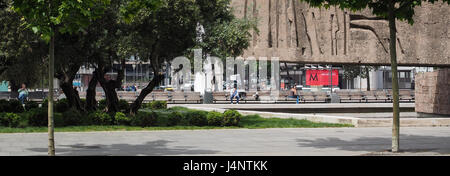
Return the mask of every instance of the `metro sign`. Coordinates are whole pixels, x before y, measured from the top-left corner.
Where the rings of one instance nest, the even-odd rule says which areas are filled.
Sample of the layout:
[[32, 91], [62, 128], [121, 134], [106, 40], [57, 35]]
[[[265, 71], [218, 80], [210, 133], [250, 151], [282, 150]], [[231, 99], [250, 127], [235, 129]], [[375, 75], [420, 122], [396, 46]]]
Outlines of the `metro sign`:
[[306, 73], [306, 85], [313, 86], [319, 86], [330, 85], [330, 76], [332, 76], [332, 84], [333, 86], [337, 86], [338, 84], [338, 71], [337, 69], [333, 69], [332, 71], [332, 75], [330, 75], [330, 70], [307, 70]]

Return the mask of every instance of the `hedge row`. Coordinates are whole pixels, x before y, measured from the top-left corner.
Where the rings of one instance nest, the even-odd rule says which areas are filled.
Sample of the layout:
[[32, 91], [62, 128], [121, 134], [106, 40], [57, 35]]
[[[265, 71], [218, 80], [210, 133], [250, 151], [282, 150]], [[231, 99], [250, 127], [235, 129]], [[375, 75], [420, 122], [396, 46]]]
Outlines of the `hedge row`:
[[[56, 127], [68, 126], [93, 125], [115, 125], [138, 126], [144, 127], [155, 126], [234, 126], [238, 126], [242, 115], [233, 110], [228, 110], [223, 113], [215, 112], [198, 111], [194, 110], [182, 111], [168, 109], [144, 111], [140, 111], [134, 116], [128, 116], [122, 112], [118, 112], [114, 114], [110, 114], [100, 111], [88, 113], [81, 113], [75, 109], [71, 108], [64, 112], [55, 112], [54, 117], [54, 122]], [[26, 112], [20, 113], [0, 113], [0, 126], [10, 127], [47, 126], [48, 123], [47, 108], [35, 108]]]

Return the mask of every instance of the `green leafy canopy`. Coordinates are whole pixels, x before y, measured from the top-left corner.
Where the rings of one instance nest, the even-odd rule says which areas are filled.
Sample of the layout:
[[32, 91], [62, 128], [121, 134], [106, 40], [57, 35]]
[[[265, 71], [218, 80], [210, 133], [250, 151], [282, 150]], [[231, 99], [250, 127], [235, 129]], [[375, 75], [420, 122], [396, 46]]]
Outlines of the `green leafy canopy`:
[[110, 0], [13, 0], [12, 5], [12, 9], [23, 17], [21, 19], [27, 27], [32, 29], [32, 31], [40, 35], [41, 38], [47, 42], [54, 35], [56, 30], [62, 33], [71, 33], [80, 31], [83, 28], [89, 25], [90, 20], [97, 18], [102, 14], [104, 9], [110, 2]]
[[[377, 16], [387, 18], [389, 10], [389, 3], [395, 3], [395, 18], [399, 20], [406, 20], [409, 24], [413, 24], [414, 22], [413, 18], [414, 14], [414, 7], [422, 5], [422, 2], [426, 2], [433, 3], [440, 0], [300, 0], [303, 1], [308, 2], [310, 6], [315, 7], [323, 7], [328, 8], [331, 6], [338, 6], [342, 9], [348, 9], [354, 11], [363, 10], [361, 9], [370, 8], [373, 14]], [[447, 4], [450, 4], [450, 0], [442, 0], [443, 2], [447, 2]]]

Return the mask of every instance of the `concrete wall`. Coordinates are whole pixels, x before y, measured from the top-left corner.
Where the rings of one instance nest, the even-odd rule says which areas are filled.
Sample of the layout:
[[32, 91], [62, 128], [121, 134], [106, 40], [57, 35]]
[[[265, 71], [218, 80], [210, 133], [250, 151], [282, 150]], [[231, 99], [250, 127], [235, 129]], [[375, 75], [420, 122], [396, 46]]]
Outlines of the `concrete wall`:
[[415, 77], [416, 81], [415, 88], [415, 95], [416, 99], [415, 104], [415, 108], [416, 112], [428, 113], [433, 114], [450, 115], [450, 69], [441, 69], [431, 72], [417, 73]]
[[[257, 18], [258, 22], [259, 33], [253, 32], [250, 48], [245, 52], [244, 57], [252, 56], [259, 57], [280, 57], [280, 61], [308, 63], [325, 63], [329, 64], [352, 63], [358, 63], [376, 65], [390, 65], [388, 21], [374, 17], [368, 10], [355, 13], [332, 7], [328, 10], [323, 9], [311, 8], [305, 3], [295, 0], [232, 0], [232, 6], [236, 15], [241, 18]], [[433, 5], [424, 3], [422, 7], [415, 8], [415, 24], [412, 26], [404, 22], [397, 22], [398, 36], [397, 41], [398, 61], [399, 65], [436, 65], [450, 67], [450, 6], [439, 1]]]

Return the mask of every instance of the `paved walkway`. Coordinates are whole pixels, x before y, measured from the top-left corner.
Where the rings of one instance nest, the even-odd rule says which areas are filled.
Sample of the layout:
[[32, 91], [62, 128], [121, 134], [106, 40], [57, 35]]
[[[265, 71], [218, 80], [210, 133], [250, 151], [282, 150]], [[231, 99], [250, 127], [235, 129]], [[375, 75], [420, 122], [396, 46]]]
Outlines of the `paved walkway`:
[[[390, 154], [382, 152], [389, 149], [391, 144], [391, 128], [342, 128], [276, 129], [243, 129], [221, 130], [183, 130], [161, 131], [121, 132], [56, 133], [56, 146], [57, 155], [365, 155]], [[401, 147], [407, 151], [401, 155], [450, 155], [450, 127], [410, 127], [401, 129]], [[31, 133], [21, 134], [0, 134], [0, 155], [47, 155], [47, 133]]]

